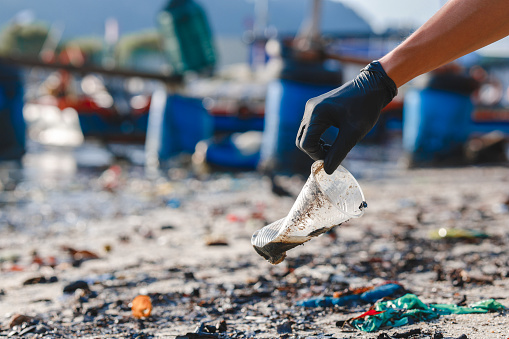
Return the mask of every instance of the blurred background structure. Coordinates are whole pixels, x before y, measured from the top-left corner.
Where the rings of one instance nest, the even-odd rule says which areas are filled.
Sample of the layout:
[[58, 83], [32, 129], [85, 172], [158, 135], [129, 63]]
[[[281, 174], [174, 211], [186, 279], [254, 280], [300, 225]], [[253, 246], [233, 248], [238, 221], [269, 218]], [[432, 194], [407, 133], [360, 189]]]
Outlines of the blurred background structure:
[[[190, 165], [197, 172], [216, 170], [260, 170], [269, 175], [309, 172], [310, 160], [294, 147], [294, 139], [306, 101], [353, 78], [362, 66], [385, 54], [439, 9], [443, 1], [432, 2], [321, 0], [192, 0], [152, 1], [148, 4], [138, 1], [78, 2], [25, 0], [5, 2], [2, 6], [0, 40], [0, 160], [22, 164], [25, 152], [36, 154], [51, 147], [65, 147], [78, 155], [84, 149], [110, 158], [123, 157], [155, 174], [161, 169]], [[378, 124], [363, 142], [370, 147], [383, 147], [388, 144], [399, 148], [398, 159], [411, 166], [507, 161], [506, 139], [509, 132], [508, 64], [509, 44], [503, 40], [409, 83], [385, 110]], [[332, 139], [337, 132], [330, 130], [326, 138]], [[348, 160], [356, 160], [354, 151]]]

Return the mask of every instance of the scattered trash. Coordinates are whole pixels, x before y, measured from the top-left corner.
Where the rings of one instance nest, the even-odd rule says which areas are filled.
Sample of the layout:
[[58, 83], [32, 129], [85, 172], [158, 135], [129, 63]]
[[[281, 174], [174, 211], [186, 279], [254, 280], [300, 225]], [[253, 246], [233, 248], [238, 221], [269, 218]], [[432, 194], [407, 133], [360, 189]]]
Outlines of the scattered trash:
[[[187, 333], [184, 335], [177, 336], [176, 339], [210, 339], [227, 338], [222, 335], [225, 331], [219, 331], [220, 327], [216, 326], [208, 325], [204, 323], [202, 323], [196, 328], [194, 333]], [[220, 332], [221, 333], [216, 333], [216, 332]], [[224, 324], [223, 327], [225, 326]]]
[[[507, 169], [498, 167], [431, 169], [408, 172], [366, 163], [354, 157], [348, 164], [357, 178], [370, 178], [360, 183], [375, 208], [360, 219], [353, 219], [336, 229], [337, 242], [327, 235], [300, 247], [279, 266], [266, 265], [254, 251], [240, 245], [248, 243], [252, 232], [281, 217], [281, 212], [291, 208], [292, 200], [272, 193], [270, 179], [254, 172], [212, 173], [198, 177], [185, 168], [174, 168], [148, 181], [141, 166], [128, 167], [123, 158], [119, 185], [110, 192], [97, 181], [105, 167], [83, 168], [75, 166], [73, 175], [43, 176], [29, 164], [37, 154], [29, 153], [26, 158], [26, 179], [0, 194], [0, 308], [5, 309], [0, 329], [0, 337], [163, 337], [234, 339], [261, 338], [282, 338], [324, 339], [344, 337], [389, 338], [455, 338], [464, 333], [476, 337], [473, 327], [486, 321], [500, 337], [509, 324], [503, 313], [482, 313], [472, 316], [441, 316], [453, 312], [482, 312], [503, 311], [501, 304], [509, 306], [506, 290], [509, 276], [509, 234], [503, 230], [508, 220]], [[404, 287], [417, 291], [422, 301], [439, 300], [447, 305], [426, 305], [438, 319], [403, 327], [380, 327], [379, 332], [365, 333], [354, 326], [391, 316], [388, 321], [399, 325], [398, 315], [405, 315], [409, 323], [430, 316], [422, 309], [382, 310], [373, 305], [406, 294]], [[150, 316], [144, 320], [133, 315], [133, 292], [149, 296], [153, 308]], [[279, 176], [276, 183], [295, 197], [306, 178]], [[13, 314], [35, 317], [9, 328], [9, 322]], [[420, 335], [410, 335], [418, 326], [423, 330]], [[470, 302], [495, 297], [474, 306]], [[200, 323], [204, 324], [197, 333], [194, 326]], [[445, 236], [438, 235], [441, 228], [445, 229]], [[375, 178], [383, 176], [383, 185]]]
[[405, 332], [397, 333], [392, 334], [392, 337], [397, 338], [409, 338], [409, 337], [421, 334], [421, 329], [414, 329]]
[[493, 277], [485, 276], [484, 275], [480, 276], [474, 276], [465, 270], [461, 269], [453, 269], [447, 276], [451, 282], [453, 286], [459, 287], [463, 287], [467, 283], [488, 284], [493, 284]]
[[208, 246], [227, 246], [229, 245], [227, 240], [224, 236], [218, 235], [209, 235], [205, 237], [205, 244]]
[[281, 324], [277, 325], [277, 326], [276, 330], [278, 334], [288, 334], [292, 333], [292, 325], [290, 321], [285, 321]]
[[220, 337], [216, 334], [204, 333], [188, 333], [184, 335], [175, 336], [177, 337], [174, 339], [216, 339]]
[[43, 276], [38, 276], [40, 277], [36, 277], [25, 280], [23, 283], [24, 286], [29, 285], [40, 284], [53, 283], [58, 282], [58, 278], [56, 276], [52, 276], [48, 278], [47, 278]]
[[116, 165], [112, 165], [112, 166], [102, 173], [102, 174], [98, 179], [99, 182], [103, 188], [104, 189], [108, 191], [112, 192], [119, 187], [122, 170], [120, 166]]
[[491, 237], [488, 234], [474, 230], [461, 229], [451, 228], [441, 228], [430, 233], [430, 238], [433, 239], [473, 239], [477, 239], [475, 238], [482, 239]]
[[312, 307], [348, 306], [359, 305], [367, 303], [373, 303], [378, 300], [385, 297], [392, 297], [399, 294], [400, 295], [406, 291], [400, 284], [389, 283], [380, 286], [368, 288], [367, 290], [364, 288], [356, 290], [353, 294], [346, 295], [338, 297], [321, 297], [304, 300], [297, 302], [297, 306]]
[[79, 267], [84, 261], [91, 260], [99, 259], [100, 257], [96, 254], [90, 251], [86, 250], [78, 250], [71, 247], [66, 246], [62, 246], [62, 250], [68, 252], [71, 257], [72, 261], [72, 266], [75, 267]]
[[133, 316], [136, 318], [145, 318], [150, 316], [152, 311], [152, 303], [150, 297], [146, 295], [139, 295], [133, 299], [131, 308]]
[[181, 205], [181, 200], [176, 198], [170, 198], [172, 199], [167, 200], [166, 204], [168, 207], [176, 209], [180, 207]]
[[218, 332], [223, 333], [227, 331], [227, 324], [225, 320], [223, 320], [225, 319], [221, 320], [216, 324], [216, 328]]
[[417, 322], [433, 320], [443, 315], [457, 314], [486, 313], [490, 311], [500, 311], [505, 309], [504, 306], [492, 299], [473, 304], [468, 307], [459, 306], [452, 304], [436, 304], [426, 305], [415, 295], [411, 294], [407, 294], [397, 299], [389, 301], [382, 301], [375, 304], [374, 309], [358, 317], [353, 318], [348, 322], [358, 329], [367, 332], [373, 332], [378, 330], [382, 327], [398, 327]]
[[285, 259], [287, 251], [304, 243], [353, 218], [358, 218], [362, 216], [367, 205], [362, 190], [353, 175], [340, 165], [332, 174], [328, 175], [324, 170], [324, 160], [314, 161], [311, 167], [311, 173], [293, 205], [287, 216], [272, 223], [255, 232], [252, 236], [251, 243], [258, 254], [275, 266]]
[[494, 163], [507, 161], [506, 150], [506, 137], [501, 131], [494, 131], [479, 137], [473, 138], [467, 142], [465, 149], [465, 154], [468, 161], [475, 164], [484, 163]]
[[86, 291], [90, 291], [90, 289], [88, 283], [82, 280], [78, 280], [69, 284], [64, 287], [63, 292], [64, 293], [68, 294], [73, 293], [77, 290], [80, 289]]
[[15, 326], [19, 326], [25, 323], [30, 323], [33, 319], [33, 317], [31, 317], [21, 314], [16, 314], [12, 316], [9, 322], [9, 328], [11, 328], [11, 329]]

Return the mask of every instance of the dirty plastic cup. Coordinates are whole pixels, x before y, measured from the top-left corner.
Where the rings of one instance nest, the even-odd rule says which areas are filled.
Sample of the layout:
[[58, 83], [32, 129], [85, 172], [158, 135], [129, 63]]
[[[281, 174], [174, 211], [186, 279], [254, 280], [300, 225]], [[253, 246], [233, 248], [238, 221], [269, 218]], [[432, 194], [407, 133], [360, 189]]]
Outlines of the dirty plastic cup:
[[309, 177], [287, 216], [270, 224], [255, 232], [252, 237], [251, 242], [257, 253], [275, 265], [283, 261], [286, 256], [286, 251], [299, 245], [331, 229], [352, 218], [358, 218], [362, 216], [367, 205], [362, 191], [357, 181], [350, 172], [341, 166], [329, 176], [323, 169], [323, 161], [319, 160], [313, 163]]

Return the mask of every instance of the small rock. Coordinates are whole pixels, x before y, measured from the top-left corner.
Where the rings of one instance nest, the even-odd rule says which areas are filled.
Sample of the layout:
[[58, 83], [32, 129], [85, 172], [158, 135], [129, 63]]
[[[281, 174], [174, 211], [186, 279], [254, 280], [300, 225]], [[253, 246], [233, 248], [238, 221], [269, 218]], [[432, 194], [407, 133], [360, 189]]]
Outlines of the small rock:
[[90, 291], [90, 289], [87, 282], [80, 280], [73, 282], [65, 286], [63, 290], [63, 293], [68, 293], [66, 294], [74, 293], [76, 290], [81, 289], [86, 291]]
[[41, 284], [58, 282], [58, 278], [55, 276], [53, 276], [49, 278], [47, 278], [43, 276], [38, 276], [40, 277], [36, 277], [28, 279], [25, 281], [23, 283], [24, 286], [37, 284]]
[[227, 324], [225, 320], [223, 319], [216, 324], [216, 328], [219, 333], [223, 333], [227, 331]]
[[205, 325], [204, 328], [205, 332], [210, 333], [215, 333], [217, 330], [216, 326], [209, 325]]
[[292, 327], [290, 322], [288, 321], [284, 321], [282, 324], [278, 325], [276, 329], [278, 334], [287, 334], [292, 333]]
[[34, 332], [36, 331], [37, 327], [38, 326], [33, 325], [32, 326], [28, 326], [22, 330], [18, 333], [20, 337], [21, 336], [22, 336], [29, 333]]
[[22, 314], [16, 314], [12, 316], [9, 323], [9, 328], [11, 328], [11, 329], [15, 326], [19, 326], [23, 324], [24, 323], [29, 323], [31, 322], [33, 318]]

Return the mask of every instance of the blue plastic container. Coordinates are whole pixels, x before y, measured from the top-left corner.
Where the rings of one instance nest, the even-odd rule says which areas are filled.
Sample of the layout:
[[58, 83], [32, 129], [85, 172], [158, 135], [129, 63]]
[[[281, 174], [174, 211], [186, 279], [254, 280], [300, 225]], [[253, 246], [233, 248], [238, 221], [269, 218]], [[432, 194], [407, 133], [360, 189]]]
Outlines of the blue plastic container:
[[[311, 165], [313, 161], [307, 155], [296, 147], [295, 141], [307, 100], [325, 93], [335, 88], [337, 86], [313, 84], [306, 83], [284, 79], [280, 79], [272, 82], [268, 87], [268, 91], [266, 99], [264, 132], [261, 150], [261, 161], [272, 171], [286, 174], [297, 173], [308, 173]], [[322, 137], [331, 144], [337, 134], [337, 129], [331, 128]]]
[[237, 116], [213, 116], [214, 126], [214, 132], [244, 132], [253, 130], [258, 131], [262, 131], [264, 127], [264, 117], [257, 117], [241, 118]]
[[128, 117], [117, 115], [119, 116], [108, 116], [95, 112], [78, 112], [79, 121], [82, 132], [85, 137], [97, 137], [105, 140], [118, 141], [144, 141], [146, 134], [148, 119], [148, 114], [132, 115]]
[[0, 64], [0, 160], [20, 160], [25, 152], [26, 136], [25, 130], [26, 126], [23, 116], [23, 97], [24, 93], [23, 86], [21, 79], [20, 71], [14, 67]]
[[236, 146], [232, 140], [232, 136], [230, 136], [218, 143], [209, 142], [207, 146], [206, 155], [206, 159], [207, 163], [217, 166], [239, 170], [255, 170], [260, 158], [260, 152], [256, 152], [248, 154], [243, 154]]
[[212, 118], [199, 99], [180, 96], [181, 95], [167, 95], [163, 89], [154, 93], [149, 113], [149, 119], [146, 144], [146, 150], [148, 155], [157, 153], [158, 161], [165, 161], [176, 155], [183, 153], [194, 153], [196, 145], [199, 141], [210, 138], [213, 133], [213, 123]]
[[405, 96], [403, 112], [403, 145], [405, 150], [409, 152], [414, 163], [425, 163], [444, 160], [461, 152], [463, 145], [467, 141], [471, 127], [470, 119], [473, 108], [473, 104], [468, 96], [440, 90], [426, 89], [409, 91]]

